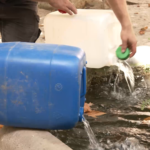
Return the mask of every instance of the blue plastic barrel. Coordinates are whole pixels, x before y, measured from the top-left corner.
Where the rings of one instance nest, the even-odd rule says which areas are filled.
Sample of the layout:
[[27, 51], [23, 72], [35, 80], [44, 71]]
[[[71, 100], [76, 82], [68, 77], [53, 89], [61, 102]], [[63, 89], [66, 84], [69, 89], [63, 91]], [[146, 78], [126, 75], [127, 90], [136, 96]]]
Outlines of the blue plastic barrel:
[[84, 51], [80, 49], [75, 47], [59, 45], [44, 44], [40, 44], [22, 43], [18, 42], [16, 43], [1, 43], [0, 46], [0, 123], [7, 126], [20, 127], [30, 128], [47, 129], [69, 129], [74, 127], [78, 122], [82, 120], [84, 101], [85, 101], [86, 87], [86, 59]]

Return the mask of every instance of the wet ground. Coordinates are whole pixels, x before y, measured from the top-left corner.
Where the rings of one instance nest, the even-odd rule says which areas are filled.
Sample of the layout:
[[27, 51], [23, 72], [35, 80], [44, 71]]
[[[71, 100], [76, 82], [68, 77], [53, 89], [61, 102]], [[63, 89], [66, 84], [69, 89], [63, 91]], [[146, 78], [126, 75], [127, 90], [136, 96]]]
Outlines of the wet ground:
[[[149, 74], [145, 77], [135, 74], [135, 83], [136, 83], [134, 92], [131, 95], [126, 84], [123, 74], [120, 74], [119, 79], [121, 80], [117, 86], [117, 93], [114, 93], [114, 82], [117, 74], [112, 74], [102, 77], [96, 77], [92, 79], [91, 85], [87, 94], [87, 103], [92, 102], [93, 104], [92, 109], [107, 113], [103, 115], [96, 118], [85, 116], [90, 123], [91, 127], [93, 130], [101, 146], [107, 150], [150, 150], [150, 119], [144, 120], [145, 118], [150, 117], [150, 113], [149, 100], [150, 99]], [[85, 131], [82, 123], [79, 123], [75, 128], [69, 131], [52, 131], [52, 133], [65, 143], [70, 146], [74, 150], [90, 150], [88, 137]]]

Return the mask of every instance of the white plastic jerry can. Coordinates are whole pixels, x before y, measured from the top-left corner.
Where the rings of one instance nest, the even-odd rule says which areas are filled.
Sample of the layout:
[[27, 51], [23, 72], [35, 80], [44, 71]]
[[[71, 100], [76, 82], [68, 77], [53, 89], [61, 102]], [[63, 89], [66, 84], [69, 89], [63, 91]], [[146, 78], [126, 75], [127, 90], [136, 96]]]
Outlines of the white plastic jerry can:
[[117, 48], [121, 43], [120, 34], [121, 30], [121, 26], [115, 15], [112, 10], [95, 10], [79, 9], [77, 15], [70, 16], [67, 14], [62, 14], [59, 12], [54, 12], [47, 15], [44, 22], [44, 27], [45, 33], [46, 43], [57, 44], [74, 46], [79, 47], [85, 51], [87, 59], [88, 65], [87, 63], [87, 67], [92, 68], [100, 68], [104, 66], [113, 65], [114, 65], [115, 61], [115, 51]]

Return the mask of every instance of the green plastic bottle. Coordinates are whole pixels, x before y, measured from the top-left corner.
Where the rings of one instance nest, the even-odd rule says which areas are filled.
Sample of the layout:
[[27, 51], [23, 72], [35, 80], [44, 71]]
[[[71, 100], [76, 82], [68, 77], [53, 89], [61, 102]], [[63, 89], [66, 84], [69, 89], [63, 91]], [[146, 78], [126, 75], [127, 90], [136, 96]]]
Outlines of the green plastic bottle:
[[130, 50], [127, 48], [125, 52], [123, 54], [121, 50], [123, 49], [121, 47], [117, 47], [119, 48], [116, 50], [116, 56], [121, 60], [125, 60], [129, 58], [130, 54]]

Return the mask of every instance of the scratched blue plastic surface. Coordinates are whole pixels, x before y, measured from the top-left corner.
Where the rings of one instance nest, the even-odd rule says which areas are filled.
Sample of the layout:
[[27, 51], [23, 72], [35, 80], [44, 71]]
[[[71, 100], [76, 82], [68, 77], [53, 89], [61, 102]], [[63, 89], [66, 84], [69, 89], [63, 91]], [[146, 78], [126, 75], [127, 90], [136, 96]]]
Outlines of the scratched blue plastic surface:
[[84, 101], [85, 101], [86, 87], [86, 60], [84, 51], [80, 49], [75, 47], [56, 45], [44, 44], [40, 44], [22, 43], [16, 42], [18, 43], [4, 43], [0, 44], [0, 124], [9, 126], [30, 128], [47, 129], [69, 129], [74, 127], [78, 122], [82, 120]]

